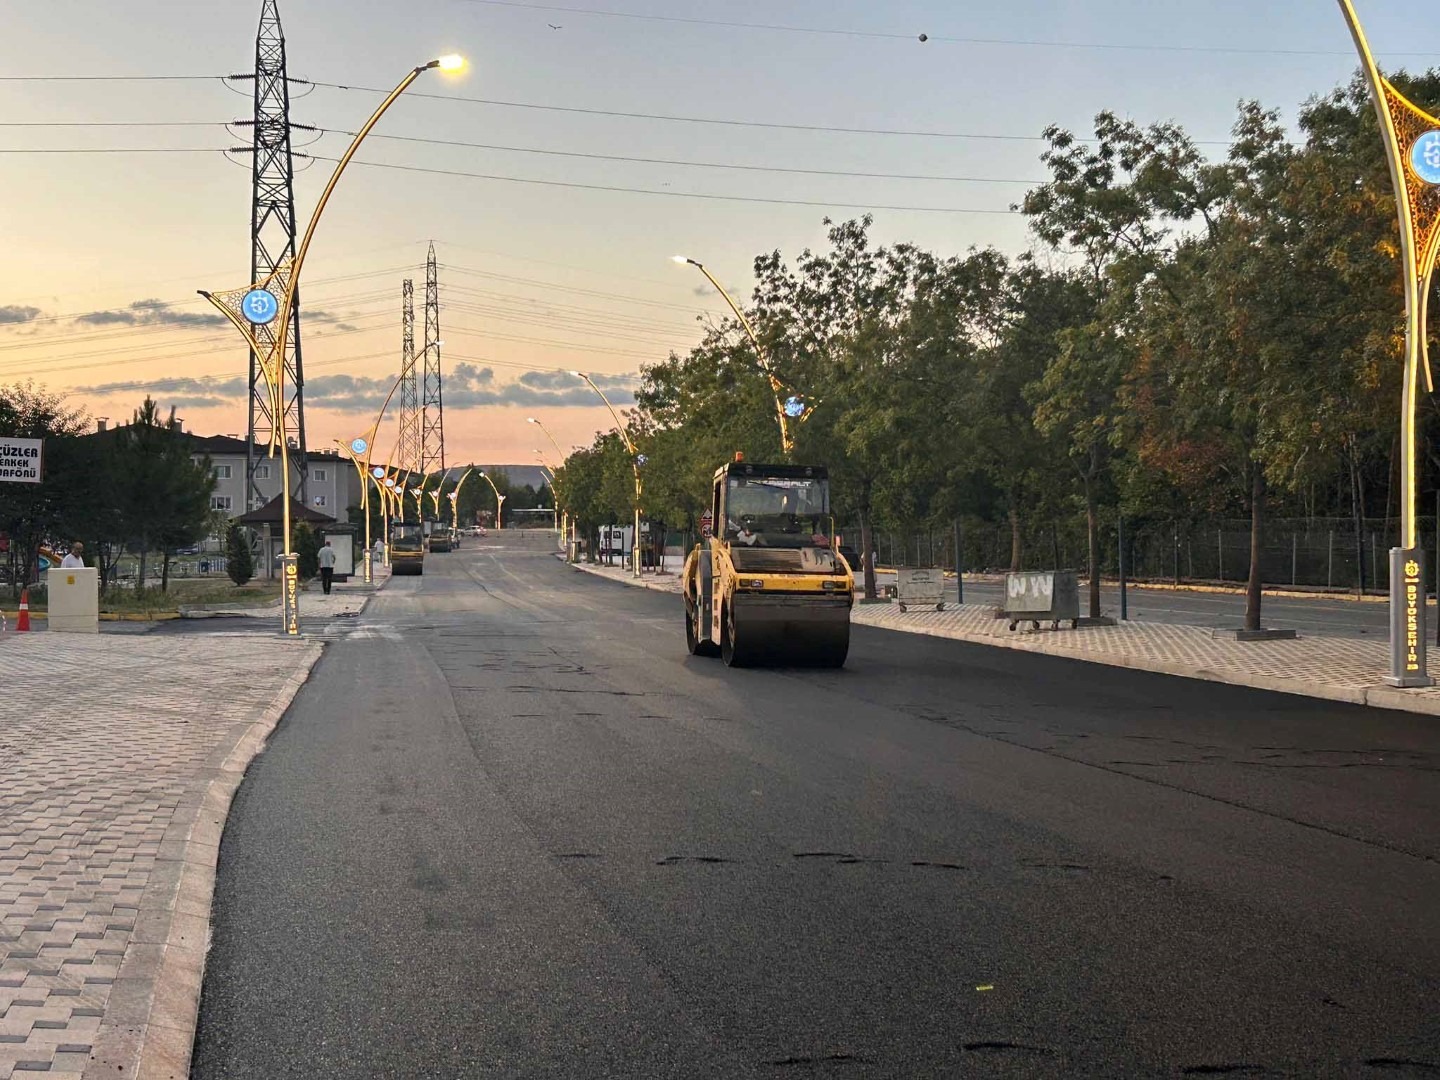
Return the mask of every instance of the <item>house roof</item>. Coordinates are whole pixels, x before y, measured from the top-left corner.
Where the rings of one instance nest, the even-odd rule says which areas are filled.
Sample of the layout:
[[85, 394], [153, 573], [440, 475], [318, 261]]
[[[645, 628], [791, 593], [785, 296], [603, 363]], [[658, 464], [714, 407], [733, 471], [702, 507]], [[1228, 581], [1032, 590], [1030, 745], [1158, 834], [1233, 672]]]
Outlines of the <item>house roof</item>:
[[[239, 517], [238, 522], [245, 525], [282, 524], [283, 515], [282, 496], [278, 495], [266, 505]], [[337, 519], [305, 505], [292, 498], [291, 503], [291, 522], [303, 521], [316, 524], [333, 524]]]

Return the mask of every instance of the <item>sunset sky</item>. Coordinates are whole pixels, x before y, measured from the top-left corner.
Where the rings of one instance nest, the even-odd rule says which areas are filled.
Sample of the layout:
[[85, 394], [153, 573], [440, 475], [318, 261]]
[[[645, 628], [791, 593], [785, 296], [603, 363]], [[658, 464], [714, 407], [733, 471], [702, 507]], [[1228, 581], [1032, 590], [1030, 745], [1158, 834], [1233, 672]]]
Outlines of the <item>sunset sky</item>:
[[[1343, 19], [1332, 0], [1013, 0], [1003, 3], [945, 0], [575, 0], [549, 5], [493, 0], [281, 0], [292, 77], [333, 85], [295, 88], [294, 120], [328, 132], [296, 135], [297, 147], [333, 159], [388, 89], [409, 69], [447, 51], [466, 54], [472, 67], [459, 78], [429, 72], [384, 119], [327, 211], [304, 274], [308, 442], [327, 447], [366, 428], [399, 366], [401, 279], [413, 276], [421, 304], [427, 242], [436, 242], [441, 269], [448, 460], [531, 463], [538, 443], [524, 417], [540, 415], [564, 446], [587, 443], [609, 417], [565, 368], [624, 378], [700, 339], [700, 320], [725, 314], [696, 271], [669, 262], [677, 251], [705, 261], [738, 297], [748, 296], [754, 255], [823, 244], [823, 218], [874, 213], [880, 242], [910, 241], [948, 255], [988, 244], [1016, 254], [1030, 245], [1023, 220], [1007, 209], [1044, 176], [1038, 134], [1053, 121], [1084, 132], [1096, 111], [1109, 108], [1143, 122], [1173, 119], [1221, 155], [1237, 101], [1252, 97], [1292, 118], [1298, 104], [1348, 78], [1357, 66]], [[226, 84], [222, 75], [251, 72], [260, 0], [4, 1], [0, 91], [0, 383], [34, 378], [98, 416], [126, 419], [148, 390], [200, 434], [243, 434], [246, 424], [246, 352], [234, 330], [217, 322], [195, 290], [241, 287], [249, 276], [249, 157], [222, 153], [249, 140], [225, 123], [250, 117], [249, 84]], [[1440, 8], [1414, 0], [1360, 0], [1382, 67], [1424, 68], [1440, 55]], [[333, 166], [317, 159], [296, 181], [302, 226]]]

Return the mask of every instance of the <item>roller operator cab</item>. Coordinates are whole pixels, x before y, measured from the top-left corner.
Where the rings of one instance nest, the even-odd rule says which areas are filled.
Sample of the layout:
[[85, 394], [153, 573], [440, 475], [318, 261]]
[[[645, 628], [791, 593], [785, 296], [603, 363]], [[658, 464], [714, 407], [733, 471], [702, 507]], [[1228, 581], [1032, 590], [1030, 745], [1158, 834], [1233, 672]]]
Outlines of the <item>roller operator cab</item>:
[[720, 655], [728, 666], [808, 664], [829, 667], [842, 667], [848, 652], [854, 580], [847, 562], [836, 554], [827, 469], [818, 466], [750, 464], [738, 459], [716, 471], [712, 492], [712, 532], [688, 556], [683, 573], [688, 648], [695, 655]]
[[392, 573], [396, 575], [422, 575], [426, 543], [420, 523], [394, 523], [391, 529], [390, 557]]

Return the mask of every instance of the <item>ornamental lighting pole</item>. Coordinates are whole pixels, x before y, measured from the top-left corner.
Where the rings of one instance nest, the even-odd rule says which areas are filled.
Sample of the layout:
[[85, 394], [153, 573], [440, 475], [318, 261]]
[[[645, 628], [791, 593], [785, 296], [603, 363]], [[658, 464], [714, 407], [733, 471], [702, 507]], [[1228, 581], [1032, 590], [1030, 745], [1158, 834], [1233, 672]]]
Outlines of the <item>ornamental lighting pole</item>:
[[[552, 493], [557, 494], [557, 514], [559, 501], [557, 492], [554, 484], [554, 471], [556, 467], [563, 467], [566, 455], [554, 437], [538, 418], [529, 417], [526, 422], [535, 425], [544, 433], [556, 451], [557, 457], [557, 464], [551, 468], [551, 481]], [[568, 559], [568, 548], [567, 539], [562, 531], [561, 537], [562, 546], [566, 546]], [[568, 527], [568, 506], [563, 516]], [[541, 456], [543, 462], [543, 455], [538, 449], [536, 453]], [[559, 526], [557, 522], [557, 531], [559, 531]]]
[[761, 370], [768, 379], [774, 399], [783, 452], [788, 461], [793, 452], [794, 442], [789, 423], [792, 419], [800, 424], [808, 419], [818, 405], [809, 405], [801, 395], [795, 393], [776, 374], [753, 327], [741, 308], [702, 263], [682, 255], [672, 256], [673, 263], [695, 266], [727, 303], [736, 316], [755, 350]]
[[1384, 681], [1396, 687], [1426, 687], [1434, 684], [1427, 671], [1425, 619], [1425, 554], [1418, 537], [1418, 470], [1417, 419], [1422, 371], [1427, 393], [1435, 392], [1426, 343], [1428, 297], [1440, 247], [1440, 120], [1415, 106], [1381, 75], [1351, 0], [1338, 0], [1360, 56], [1379, 123], [1397, 205], [1406, 309], [1406, 332], [1401, 417], [1401, 546], [1390, 551], [1391, 668]]
[[[273, 422], [269, 452], [273, 458], [278, 445], [282, 477], [282, 512], [284, 580], [282, 610], [283, 634], [299, 637], [298, 566], [291, 538], [290, 484], [283, 362], [294, 302], [302, 268], [319, 221], [340, 178], [364, 140], [387, 110], [421, 74], [434, 68], [455, 72], [466, 66], [463, 57], [449, 54], [412, 70], [383, 101], [361, 129], [340, 160], [320, 198], [295, 257], [279, 265], [266, 278], [242, 289], [213, 294], [201, 289], [200, 293], [243, 334], [257, 359], [266, 380]], [[277, 322], [279, 326], [267, 348], [256, 337], [256, 328]]]
[[632, 576], [640, 578], [640, 535], [641, 503], [643, 491], [640, 467], [644, 462], [613, 404], [589, 375], [579, 371], [571, 371], [570, 374], [585, 381], [600, 397], [610, 412], [615, 422], [615, 429], [629, 452], [634, 476], [635, 495], [634, 512], [634, 529], [632, 545]]
[[508, 496], [501, 494], [491, 478], [482, 470], [478, 470], [477, 475], [486, 480], [496, 497], [497, 505], [496, 526], [497, 532], [503, 528], [503, 503]]

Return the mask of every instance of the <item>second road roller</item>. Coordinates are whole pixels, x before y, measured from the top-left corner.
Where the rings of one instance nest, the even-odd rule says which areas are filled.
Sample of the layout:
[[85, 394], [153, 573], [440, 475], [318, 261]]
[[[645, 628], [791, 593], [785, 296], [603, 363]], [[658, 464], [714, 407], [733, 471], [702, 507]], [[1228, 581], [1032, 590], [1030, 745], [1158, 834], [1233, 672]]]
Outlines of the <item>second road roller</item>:
[[835, 541], [827, 470], [822, 466], [753, 464], [738, 454], [714, 475], [708, 533], [687, 558], [683, 572], [687, 641], [691, 655], [720, 656], [728, 666], [773, 665], [843, 666], [848, 652], [855, 580]]

